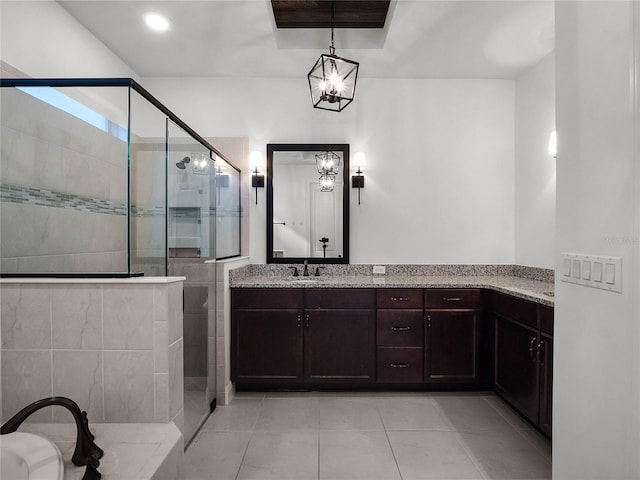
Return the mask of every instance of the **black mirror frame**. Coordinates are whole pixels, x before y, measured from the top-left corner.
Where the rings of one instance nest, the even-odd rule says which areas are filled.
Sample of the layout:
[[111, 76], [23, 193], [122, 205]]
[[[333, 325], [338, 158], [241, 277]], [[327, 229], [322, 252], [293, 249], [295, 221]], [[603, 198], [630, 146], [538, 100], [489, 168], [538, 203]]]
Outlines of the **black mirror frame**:
[[[300, 263], [307, 259], [310, 264], [349, 264], [349, 214], [350, 210], [349, 183], [350, 164], [349, 159], [349, 144], [267, 144], [266, 160], [267, 164], [267, 243], [266, 262], [283, 264]], [[273, 253], [273, 154], [277, 151], [342, 151], [343, 157], [343, 256], [339, 258], [295, 257], [274, 258]]]

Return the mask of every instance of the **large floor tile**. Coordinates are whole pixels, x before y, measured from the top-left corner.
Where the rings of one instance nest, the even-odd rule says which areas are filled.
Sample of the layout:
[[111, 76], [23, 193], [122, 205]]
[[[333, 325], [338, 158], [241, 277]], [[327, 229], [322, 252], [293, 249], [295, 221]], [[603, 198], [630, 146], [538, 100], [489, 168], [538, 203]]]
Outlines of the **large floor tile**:
[[484, 397], [487, 402], [516, 429], [523, 430], [532, 430], [534, 427], [515, 411], [502, 399], [496, 395]]
[[234, 399], [229, 406], [218, 406], [210, 416], [204, 428], [205, 431], [211, 430], [220, 431], [242, 431], [253, 430], [259, 415], [260, 409], [262, 403], [262, 399], [242, 398], [240, 399]]
[[383, 397], [376, 399], [377, 405], [386, 430], [390, 431], [401, 430], [453, 430], [453, 426], [442, 414], [429, 395], [417, 396]]
[[286, 432], [255, 432], [250, 440], [244, 460], [238, 474], [237, 480], [318, 480], [318, 432], [302, 432], [288, 431]]
[[334, 398], [319, 398], [319, 404], [320, 408], [319, 425], [320, 430], [373, 430], [382, 431], [384, 428], [377, 408], [376, 401], [372, 398], [342, 397]]
[[449, 394], [447, 395], [436, 395], [432, 398], [440, 411], [442, 415], [453, 427], [456, 431], [463, 432], [508, 431], [514, 429], [507, 420], [494, 408], [490, 405], [482, 395], [467, 395]]
[[320, 431], [320, 480], [345, 480], [349, 479], [378, 480], [400, 480], [400, 475], [385, 432], [353, 431]]
[[513, 430], [500, 433], [494, 432], [458, 433], [458, 439], [479, 469], [489, 478], [499, 480], [538, 479], [551, 479], [551, 462], [546, 458], [526, 439], [519, 432]]
[[411, 480], [480, 479], [484, 478], [462, 446], [457, 440], [455, 432], [433, 431], [403, 431], [399, 432], [389, 432], [388, 436], [400, 470], [403, 480]]
[[210, 431], [201, 433], [195, 442], [191, 444], [185, 453], [184, 462], [184, 480], [235, 480], [241, 465], [243, 457], [252, 432], [216, 432]]
[[285, 398], [281, 399], [264, 399], [262, 403], [258, 419], [255, 426], [255, 430], [266, 431], [303, 430], [318, 430], [319, 424], [319, 400], [316, 398]]

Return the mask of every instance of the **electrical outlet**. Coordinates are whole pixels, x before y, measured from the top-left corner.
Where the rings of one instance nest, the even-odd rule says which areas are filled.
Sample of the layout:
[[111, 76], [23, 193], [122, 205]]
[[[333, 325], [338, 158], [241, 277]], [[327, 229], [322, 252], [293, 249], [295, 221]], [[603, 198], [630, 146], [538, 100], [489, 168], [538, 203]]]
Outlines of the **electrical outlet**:
[[373, 268], [373, 274], [386, 274], [386, 266], [382, 265], [374, 265]]

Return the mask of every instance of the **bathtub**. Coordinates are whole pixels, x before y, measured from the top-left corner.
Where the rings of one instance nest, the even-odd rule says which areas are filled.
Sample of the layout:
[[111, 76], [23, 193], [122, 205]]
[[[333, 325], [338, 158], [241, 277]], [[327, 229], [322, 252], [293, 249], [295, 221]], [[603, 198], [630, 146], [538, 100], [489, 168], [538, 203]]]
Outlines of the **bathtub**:
[[61, 454], [57, 446], [49, 440], [38, 435], [22, 432], [16, 432], [0, 436], [0, 478], [15, 480], [62, 480], [64, 475], [64, 468]]

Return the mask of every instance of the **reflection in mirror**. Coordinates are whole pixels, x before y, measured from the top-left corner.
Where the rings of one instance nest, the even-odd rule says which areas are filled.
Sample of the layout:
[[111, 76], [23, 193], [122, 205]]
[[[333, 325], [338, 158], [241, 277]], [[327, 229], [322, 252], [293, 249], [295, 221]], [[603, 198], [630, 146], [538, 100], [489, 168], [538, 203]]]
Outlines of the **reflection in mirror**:
[[348, 193], [349, 144], [268, 144], [267, 149], [267, 263], [296, 263], [307, 259], [312, 263], [348, 263]]

